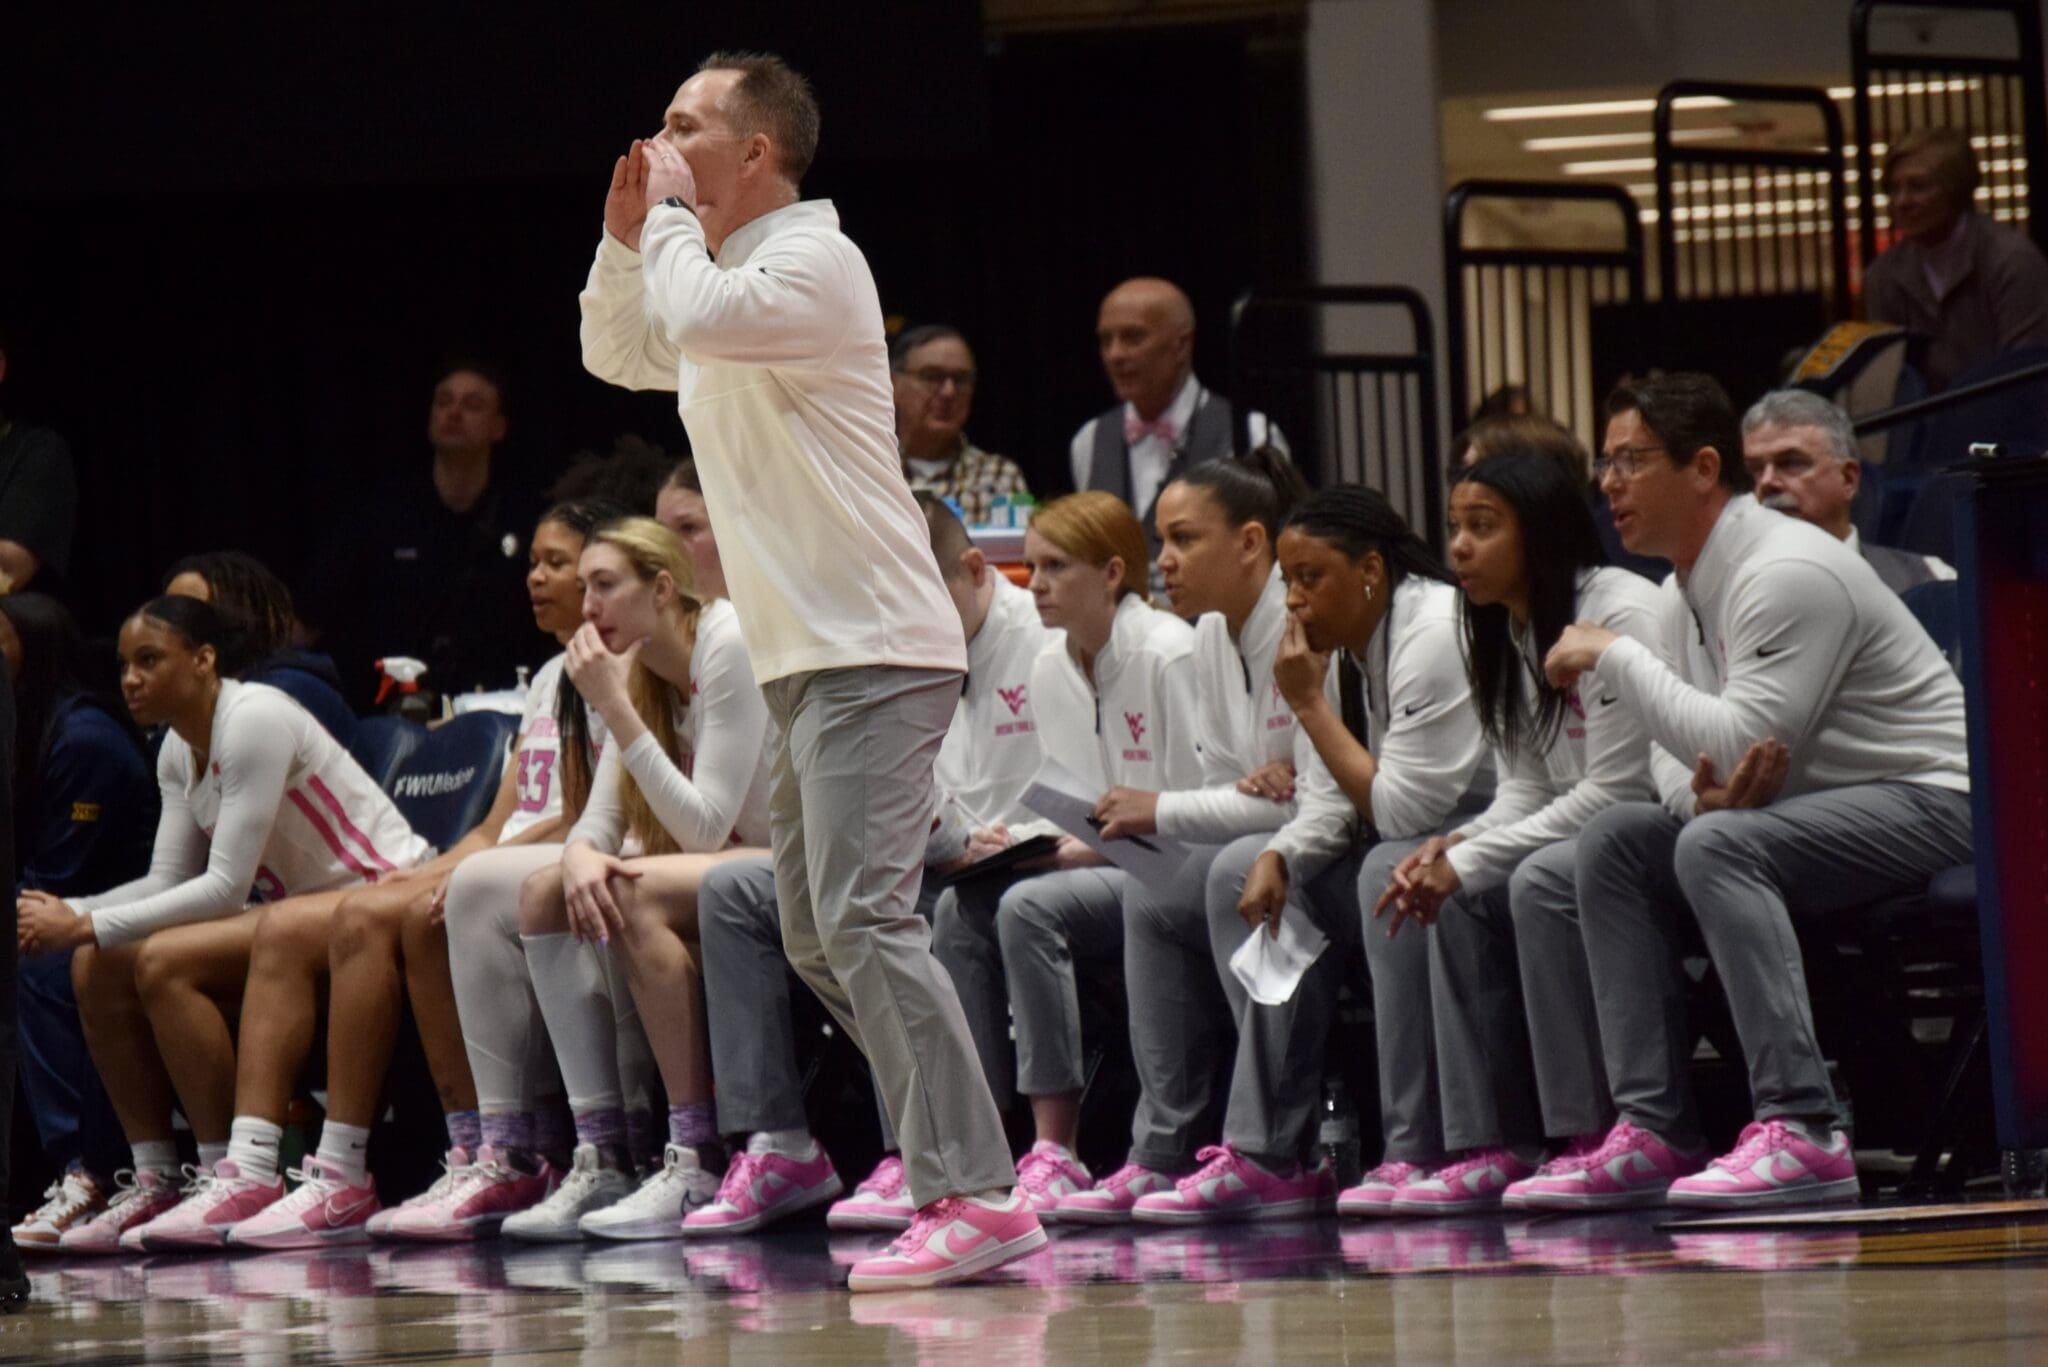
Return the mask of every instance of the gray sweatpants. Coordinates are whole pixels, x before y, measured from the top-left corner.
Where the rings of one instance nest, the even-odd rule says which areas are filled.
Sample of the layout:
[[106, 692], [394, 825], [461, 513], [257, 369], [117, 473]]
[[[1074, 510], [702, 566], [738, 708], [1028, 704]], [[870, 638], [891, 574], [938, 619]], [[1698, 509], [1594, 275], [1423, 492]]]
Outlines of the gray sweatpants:
[[773, 857], [784, 946], [790, 962], [866, 1056], [902, 1146], [909, 1190], [920, 1207], [946, 1196], [1010, 1188], [1016, 1172], [952, 982], [931, 952], [931, 931], [916, 911], [924, 849], [934, 809], [932, 765], [959, 696], [957, 673], [876, 667], [819, 671], [771, 681], [763, 691], [781, 736], [774, 758], [771, 799]]
[[[1578, 839], [1548, 845], [1525, 858], [1510, 878], [1509, 895], [1527, 1026], [1545, 1135], [1561, 1139], [1605, 1134], [1617, 1116], [1608, 1088], [1607, 1070], [1586, 946], [1580, 929], [1577, 873]], [[1653, 971], [1664, 973], [1672, 967], [1660, 960]], [[1672, 986], [1682, 994], [1682, 982]]]
[[1357, 891], [1362, 852], [1354, 851], [1289, 891], [1289, 901], [1312, 920], [1331, 942], [1305, 973], [1292, 999], [1275, 1007], [1252, 1003], [1236, 985], [1228, 963], [1250, 932], [1237, 909], [1246, 876], [1271, 837], [1257, 833], [1228, 844], [1211, 865], [1206, 897], [1212, 957], [1219, 973], [1232, 984], [1240, 1031], [1222, 1136], [1231, 1147], [1268, 1167], [1284, 1169], [1301, 1161], [1320, 1103], [1324, 1058], [1347, 961], [1357, 946], [1360, 924]]
[[[1655, 804], [1624, 804], [1595, 817], [1579, 840], [1580, 912], [1613, 1098], [1621, 1116], [1670, 1140], [1689, 1142], [1697, 1133], [1683, 1081], [1690, 1052], [1682, 988], [1669, 990], [1675, 974], [1675, 919], [1689, 903], [1723, 986], [1746, 1059], [1755, 1117], [1835, 1123], [1840, 1115], [1812, 1019], [1801, 954], [1790, 916], [1834, 912], [1924, 888], [1932, 874], [1971, 857], [1969, 795], [1917, 784], [1883, 782], [1785, 798], [1763, 809], [1710, 813], [1683, 824]], [[1644, 986], [1631, 992], [1621, 984], [1632, 973]]]
[[1225, 975], [1237, 990], [1234, 1003], [1219, 976], [1209, 934], [1206, 901], [1207, 881], [1222, 846], [1196, 846], [1168, 883], [1153, 888], [1129, 879], [1124, 888], [1124, 969], [1132, 1050], [1141, 1091], [1133, 1119], [1130, 1161], [1162, 1173], [1182, 1173], [1193, 1169], [1199, 1148], [1211, 1142], [1218, 1127], [1216, 1077], [1233, 1037], [1232, 1021], [1245, 999], [1234, 975]]
[[1391, 910], [1375, 919], [1372, 909], [1389, 884], [1394, 867], [1421, 841], [1382, 842], [1365, 857], [1359, 883], [1365, 953], [1373, 988], [1375, 1032], [1387, 1158], [1417, 1161], [1473, 1149], [1534, 1144], [1540, 1137], [1507, 886], [1447, 898], [1436, 921], [1426, 928], [1408, 922], [1390, 937]]
[[[783, 946], [772, 857], [726, 860], [711, 866], [699, 888], [697, 905], [707, 1007], [720, 1124], [727, 1133], [804, 1129], [808, 1123], [801, 1093], [789, 991], [789, 962]], [[936, 891], [927, 879], [918, 904], [918, 914], [928, 919]], [[878, 1103], [885, 1147], [895, 1147], [893, 1127]]]
[[[1124, 873], [1112, 866], [1036, 873], [1009, 880], [987, 879], [945, 890], [936, 901], [933, 917], [933, 950], [955, 983], [994, 1095], [1005, 1105], [1014, 1090], [1027, 1096], [1048, 1096], [1080, 1091], [1085, 1080], [1076, 961], [1114, 961], [1122, 946]], [[1015, 1028], [1013, 1083], [1009, 1034], [1012, 1021]]]

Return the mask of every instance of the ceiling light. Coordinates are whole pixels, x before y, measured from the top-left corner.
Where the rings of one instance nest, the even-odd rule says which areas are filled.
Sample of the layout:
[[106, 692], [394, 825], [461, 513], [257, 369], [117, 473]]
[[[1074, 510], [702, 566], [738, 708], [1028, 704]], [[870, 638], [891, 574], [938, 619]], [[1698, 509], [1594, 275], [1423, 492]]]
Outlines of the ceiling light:
[[[1550, 152], [1588, 150], [1597, 148], [1650, 145], [1655, 140], [1652, 132], [1623, 132], [1617, 133], [1526, 138], [1521, 145], [1528, 152]], [[1717, 126], [1704, 128], [1673, 130], [1672, 138], [1675, 144], [1738, 137], [1741, 130], [1733, 126]]]
[[1572, 162], [1565, 163], [1561, 169], [1565, 175], [1584, 175], [1591, 176], [1636, 173], [1656, 170], [1657, 161], [1652, 157]]
[[[1482, 117], [1489, 122], [1517, 122], [1560, 118], [1593, 117], [1650, 113], [1656, 109], [1656, 100], [1652, 98], [1551, 104], [1487, 109]], [[1716, 96], [1688, 96], [1674, 100], [1673, 107], [1680, 110], [1728, 107], [1732, 101]]]

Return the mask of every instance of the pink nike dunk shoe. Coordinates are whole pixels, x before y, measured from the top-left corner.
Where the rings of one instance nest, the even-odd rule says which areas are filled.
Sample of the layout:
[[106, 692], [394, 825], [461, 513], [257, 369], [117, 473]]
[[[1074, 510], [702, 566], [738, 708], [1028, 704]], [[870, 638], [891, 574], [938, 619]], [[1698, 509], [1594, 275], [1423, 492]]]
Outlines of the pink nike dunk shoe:
[[967, 1280], [1030, 1254], [1045, 1245], [1048, 1239], [1026, 1193], [1016, 1190], [1000, 1201], [964, 1196], [945, 1197], [921, 1209], [909, 1228], [882, 1253], [855, 1264], [849, 1272], [848, 1290], [862, 1292], [929, 1288]]
[[765, 1135], [755, 1135], [746, 1150], [732, 1159], [714, 1200], [682, 1218], [681, 1229], [685, 1236], [714, 1236], [746, 1233], [831, 1200], [843, 1191], [843, 1183], [821, 1145], [811, 1142], [812, 1154], [808, 1159], [793, 1158], [768, 1148]]
[[1781, 1119], [1754, 1122], [1745, 1128], [1735, 1148], [1693, 1175], [1672, 1182], [1665, 1199], [1672, 1206], [1717, 1209], [1747, 1209], [1857, 1200], [1861, 1192], [1847, 1134], [1832, 1128], [1821, 1144]]

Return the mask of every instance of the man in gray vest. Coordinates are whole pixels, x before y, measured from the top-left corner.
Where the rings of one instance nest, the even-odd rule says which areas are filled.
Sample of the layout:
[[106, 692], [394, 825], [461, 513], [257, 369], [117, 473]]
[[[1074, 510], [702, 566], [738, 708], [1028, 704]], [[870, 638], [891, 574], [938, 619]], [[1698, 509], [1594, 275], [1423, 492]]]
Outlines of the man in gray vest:
[[1955, 570], [1939, 558], [1863, 542], [1851, 520], [1851, 507], [1861, 479], [1852, 424], [1841, 408], [1817, 394], [1795, 388], [1769, 392], [1746, 412], [1742, 423], [1744, 458], [1760, 504], [1822, 527], [1863, 556], [1886, 586], [1899, 595], [1923, 583], [1956, 578]]
[[[1158, 492], [1184, 468], [1233, 454], [1233, 408], [1228, 398], [1206, 387], [1193, 373], [1194, 310], [1185, 292], [1166, 279], [1140, 276], [1121, 283], [1106, 296], [1099, 311], [1097, 337], [1104, 368], [1119, 405], [1083, 424], [1071, 441], [1070, 458], [1075, 489], [1108, 491], [1124, 499], [1140, 516], [1155, 563], [1159, 547], [1153, 512]], [[1247, 415], [1250, 445], [1272, 444], [1285, 452], [1285, 438], [1257, 412]]]

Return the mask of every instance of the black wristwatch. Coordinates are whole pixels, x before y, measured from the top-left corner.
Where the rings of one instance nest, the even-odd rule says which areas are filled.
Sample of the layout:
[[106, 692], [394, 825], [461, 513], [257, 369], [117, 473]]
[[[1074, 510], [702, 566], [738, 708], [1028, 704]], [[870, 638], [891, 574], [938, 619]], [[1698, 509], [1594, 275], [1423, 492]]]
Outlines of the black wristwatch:
[[674, 208], [688, 209], [690, 207], [678, 196], [672, 195], [664, 198], [661, 202], [664, 206]]

